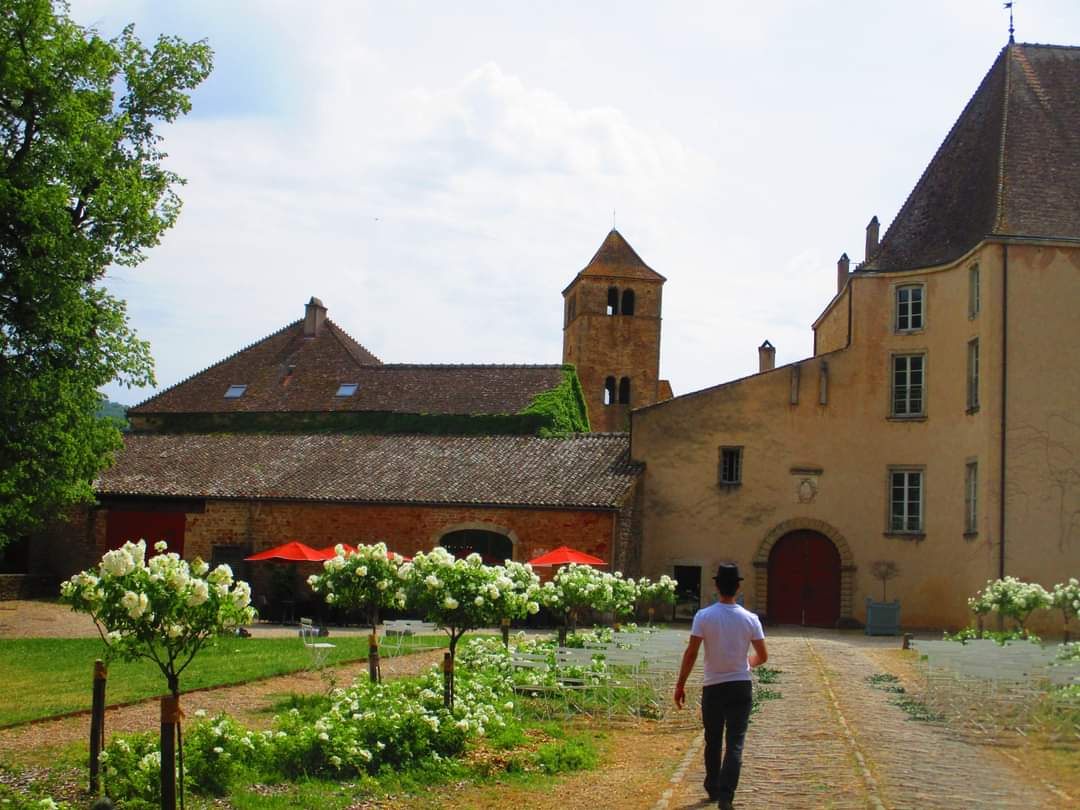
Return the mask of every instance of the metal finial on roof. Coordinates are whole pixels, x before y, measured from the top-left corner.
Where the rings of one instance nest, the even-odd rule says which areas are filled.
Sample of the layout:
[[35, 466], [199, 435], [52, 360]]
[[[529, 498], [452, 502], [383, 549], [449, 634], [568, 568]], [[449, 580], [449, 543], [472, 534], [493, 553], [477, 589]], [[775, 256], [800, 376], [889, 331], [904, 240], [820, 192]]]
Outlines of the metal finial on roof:
[[1004, 2], [1004, 8], [1009, 10], [1010, 21], [1009, 28], [1009, 44], [1015, 43], [1014, 42], [1013, 8], [1014, 2]]
[[616, 230], [616, 210], [617, 209], [613, 208], [613, 223], [612, 230]]

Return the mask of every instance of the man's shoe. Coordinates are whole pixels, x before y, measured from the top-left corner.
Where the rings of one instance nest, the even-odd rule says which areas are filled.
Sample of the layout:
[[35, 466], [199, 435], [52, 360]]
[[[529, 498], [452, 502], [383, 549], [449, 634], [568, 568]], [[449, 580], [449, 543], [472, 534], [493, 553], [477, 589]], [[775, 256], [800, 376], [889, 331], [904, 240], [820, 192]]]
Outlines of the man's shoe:
[[732, 800], [720, 799], [718, 801], [718, 810], [734, 810], [734, 806]]

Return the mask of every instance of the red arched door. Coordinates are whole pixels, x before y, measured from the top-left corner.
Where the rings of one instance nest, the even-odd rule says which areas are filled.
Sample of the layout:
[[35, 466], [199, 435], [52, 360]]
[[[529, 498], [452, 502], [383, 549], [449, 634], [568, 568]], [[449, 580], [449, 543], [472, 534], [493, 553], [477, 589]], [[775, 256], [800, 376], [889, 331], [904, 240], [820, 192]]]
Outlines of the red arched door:
[[784, 535], [773, 547], [770, 553], [768, 569], [768, 618], [771, 623], [831, 627], [837, 626], [840, 615], [840, 556], [834, 545], [827, 537], [813, 531], [801, 530]]

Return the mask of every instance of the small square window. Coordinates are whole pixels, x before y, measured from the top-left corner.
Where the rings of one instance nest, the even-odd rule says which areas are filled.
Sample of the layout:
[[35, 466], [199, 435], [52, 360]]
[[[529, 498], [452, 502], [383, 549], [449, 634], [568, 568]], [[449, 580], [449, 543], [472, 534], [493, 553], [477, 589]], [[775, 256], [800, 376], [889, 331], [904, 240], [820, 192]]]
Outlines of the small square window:
[[245, 393], [248, 386], [245, 384], [235, 384], [229, 386], [224, 395], [225, 398], [240, 398]]
[[722, 447], [720, 450], [720, 459], [719, 482], [723, 485], [736, 485], [741, 483], [741, 457], [742, 447]]
[[924, 327], [924, 285], [907, 285], [896, 288], [896, 330], [902, 332], [920, 330]]
[[336, 397], [349, 397], [354, 395], [358, 389], [359, 385], [355, 383], [344, 383], [339, 386], [336, 393]]

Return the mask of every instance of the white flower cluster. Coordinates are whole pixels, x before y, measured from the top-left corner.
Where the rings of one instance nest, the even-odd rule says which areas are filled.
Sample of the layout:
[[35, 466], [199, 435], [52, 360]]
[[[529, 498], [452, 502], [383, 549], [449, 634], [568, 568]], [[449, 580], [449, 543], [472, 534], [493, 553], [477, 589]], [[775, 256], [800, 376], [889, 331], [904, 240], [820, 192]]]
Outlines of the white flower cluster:
[[498, 624], [504, 618], [519, 618], [539, 611], [539, 578], [529, 565], [508, 560], [501, 566], [486, 566], [479, 555], [474, 553], [463, 559], [457, 559], [445, 548], [437, 547], [430, 552], [417, 554], [411, 563], [404, 565], [399, 573], [405, 584], [408, 606], [422, 613], [430, 620], [449, 628], [464, 630]]
[[403, 560], [402, 556], [388, 551], [386, 544], [382, 542], [369, 545], [358, 545], [354, 552], [340, 544], [335, 547], [336, 555], [323, 563], [323, 573], [310, 576], [308, 582], [314, 592], [322, 594], [326, 602], [348, 610], [360, 610], [367, 611], [373, 622], [379, 609], [403, 609], [406, 603], [406, 592], [400, 576]]
[[140, 541], [105, 553], [98, 567], [75, 575], [61, 585], [61, 595], [74, 609], [91, 615], [105, 641], [119, 657], [130, 659], [144, 657], [160, 662], [181, 660], [196, 651], [209, 638], [231, 628], [252, 622], [256, 614], [250, 606], [251, 590], [246, 582], [235, 581], [230, 567], [222, 564], [211, 571], [206, 563], [198, 559], [189, 564], [175, 553], [168, 553], [165, 542], [155, 544], [156, 555], [147, 560], [145, 541]]

